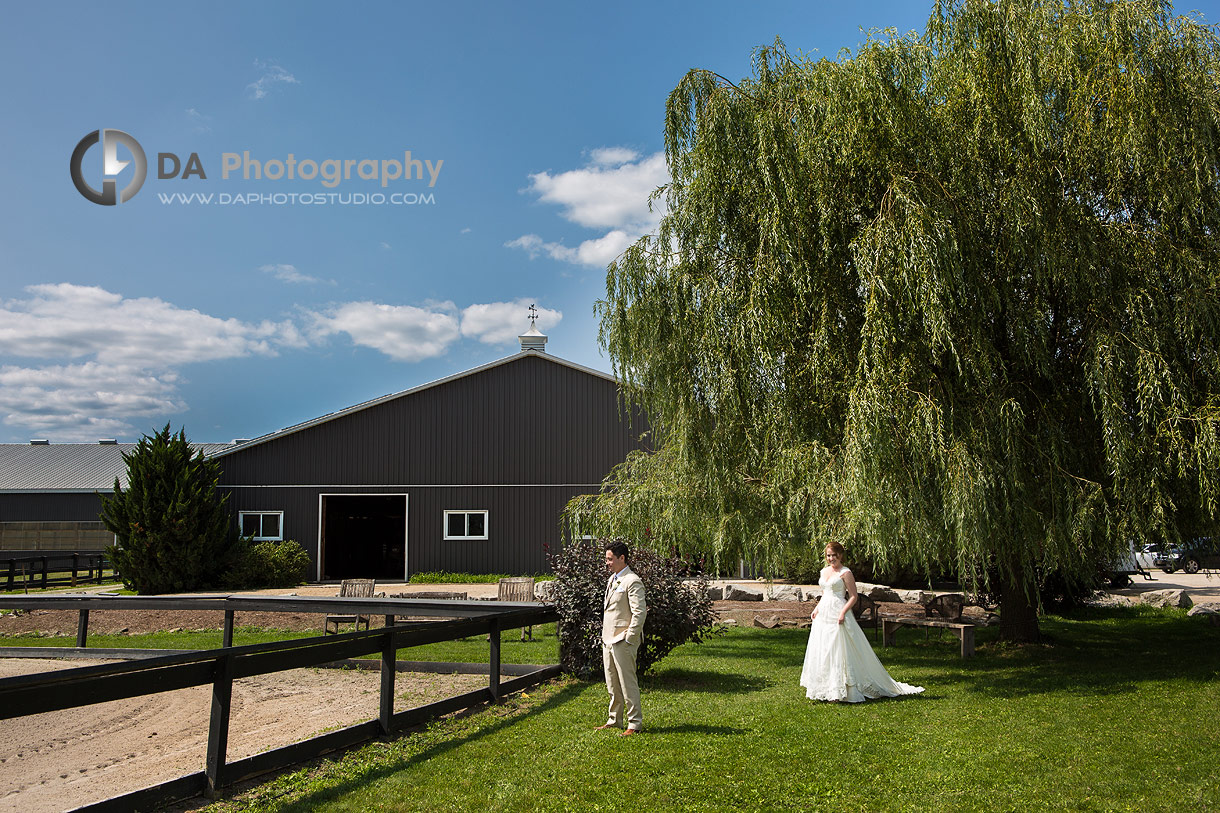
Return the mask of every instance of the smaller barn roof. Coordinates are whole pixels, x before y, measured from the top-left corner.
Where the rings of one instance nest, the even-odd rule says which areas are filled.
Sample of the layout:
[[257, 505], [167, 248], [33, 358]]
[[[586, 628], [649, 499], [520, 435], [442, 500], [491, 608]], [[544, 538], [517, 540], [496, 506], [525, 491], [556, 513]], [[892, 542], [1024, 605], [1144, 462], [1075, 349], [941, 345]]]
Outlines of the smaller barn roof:
[[[116, 477], [126, 486], [126, 465], [122, 455], [136, 447], [134, 443], [65, 443], [61, 444], [0, 444], [0, 492], [88, 492], [112, 490]], [[208, 456], [234, 445], [229, 443], [191, 444]]]

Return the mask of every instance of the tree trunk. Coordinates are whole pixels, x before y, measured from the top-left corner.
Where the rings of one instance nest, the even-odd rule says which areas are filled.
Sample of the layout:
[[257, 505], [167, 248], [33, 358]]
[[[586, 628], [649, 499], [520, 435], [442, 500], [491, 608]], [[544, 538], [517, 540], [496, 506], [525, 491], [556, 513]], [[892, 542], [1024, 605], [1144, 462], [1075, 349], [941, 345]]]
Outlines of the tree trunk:
[[1040, 633], [1037, 616], [1037, 603], [1027, 594], [1019, 576], [1006, 580], [1002, 587], [1000, 606], [1000, 640], [1022, 643], [1032, 643], [1040, 640]]

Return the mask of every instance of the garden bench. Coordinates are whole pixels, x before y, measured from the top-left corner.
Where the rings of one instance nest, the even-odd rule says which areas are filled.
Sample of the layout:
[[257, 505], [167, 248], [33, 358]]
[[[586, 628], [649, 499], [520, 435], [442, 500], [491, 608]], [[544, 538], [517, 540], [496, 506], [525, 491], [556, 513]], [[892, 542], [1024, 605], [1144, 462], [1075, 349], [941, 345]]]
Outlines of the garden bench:
[[[464, 601], [468, 599], [468, 593], [455, 591], [420, 591], [422, 592], [388, 594], [385, 598], [398, 599], [445, 600], [460, 600]], [[387, 618], [393, 624], [418, 621], [439, 621], [448, 620], [451, 616], [430, 614], [432, 615], [414, 613], [410, 615], [395, 615]]]
[[[499, 579], [497, 601], [507, 601], [530, 602], [535, 601], [535, 582], [533, 577], [508, 577]], [[529, 640], [533, 641], [532, 634], [532, 626], [521, 628], [521, 641], [525, 641], [528, 633]]]
[[907, 616], [897, 616], [885, 614], [881, 616], [882, 647], [894, 646], [896, 631], [901, 626], [906, 626], [941, 629], [946, 629], [952, 632], [959, 638], [961, 645], [961, 658], [974, 656], [975, 645], [974, 636], [975, 625], [969, 622], [953, 621], [927, 617]]
[[[323, 634], [338, 634], [340, 624], [353, 623], [356, 631], [362, 624], [367, 631], [370, 623], [370, 616], [363, 614], [330, 614], [325, 617]], [[375, 586], [375, 579], [346, 579], [341, 582], [339, 597], [344, 598], [372, 598]], [[331, 629], [332, 623], [334, 626], [333, 633]]]

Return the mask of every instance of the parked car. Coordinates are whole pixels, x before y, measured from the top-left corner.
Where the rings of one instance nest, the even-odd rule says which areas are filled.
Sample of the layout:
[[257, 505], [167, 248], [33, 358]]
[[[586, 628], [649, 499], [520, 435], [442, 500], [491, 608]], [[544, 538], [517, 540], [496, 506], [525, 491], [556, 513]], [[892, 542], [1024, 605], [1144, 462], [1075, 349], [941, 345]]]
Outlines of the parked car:
[[1165, 543], [1150, 543], [1137, 548], [1135, 554], [1135, 562], [1142, 568], [1147, 570], [1156, 567], [1155, 560], [1158, 555], [1162, 554], [1165, 548]]
[[1179, 546], [1171, 546], [1154, 557], [1154, 565], [1167, 573], [1172, 573], [1179, 568], [1188, 573], [1196, 573], [1201, 569], [1213, 569], [1220, 568], [1220, 543], [1210, 537], [1199, 537]]

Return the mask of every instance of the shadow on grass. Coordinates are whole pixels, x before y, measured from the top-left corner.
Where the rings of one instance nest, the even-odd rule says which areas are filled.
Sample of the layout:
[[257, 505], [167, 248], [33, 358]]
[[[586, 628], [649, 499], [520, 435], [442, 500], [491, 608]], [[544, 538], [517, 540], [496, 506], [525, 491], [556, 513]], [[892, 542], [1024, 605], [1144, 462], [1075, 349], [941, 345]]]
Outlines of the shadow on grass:
[[753, 733], [745, 729], [733, 727], [702, 724], [683, 724], [668, 726], [647, 726], [642, 733], [649, 734], [692, 734], [710, 736], [744, 735]]
[[772, 681], [755, 675], [719, 672], [708, 670], [694, 670], [679, 668], [670, 668], [645, 676], [641, 683], [650, 690], [732, 694], [743, 694], [762, 691], [772, 685]]
[[[305, 792], [301, 797], [286, 805], [275, 808], [283, 813], [311, 811], [317, 807], [401, 771], [421, 764], [490, 735], [496, 734], [525, 717], [540, 714], [562, 705], [585, 691], [590, 683], [574, 682], [557, 691], [540, 703], [518, 713], [509, 711], [504, 718], [477, 730], [453, 735], [417, 753], [404, 755], [385, 764], [357, 772], [313, 792]], [[489, 710], [494, 713], [496, 706], [482, 706], [457, 714], [458, 718]], [[401, 733], [395, 740], [423, 734], [424, 729], [416, 728]], [[371, 747], [367, 744], [345, 754], [349, 755]]]
[[1220, 673], [1220, 630], [1182, 613], [1141, 608], [1091, 608], [1039, 619], [1044, 641], [1034, 645], [1012, 645], [999, 640], [997, 628], [980, 629], [975, 658], [963, 659], [957, 656], [957, 639], [923, 641], [912, 635], [896, 647], [877, 651], [886, 666], [894, 672], [924, 670], [938, 674], [925, 680], [942, 688], [956, 684], [986, 696], [1012, 697], [1065, 692], [1081, 696], [1117, 695], [1137, 691], [1147, 684], [1172, 680], [1214, 685]]

